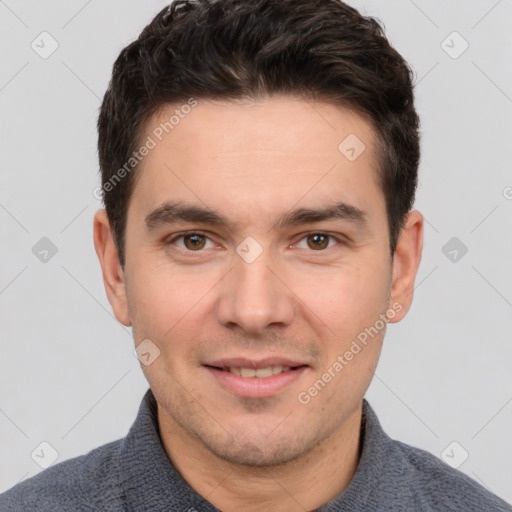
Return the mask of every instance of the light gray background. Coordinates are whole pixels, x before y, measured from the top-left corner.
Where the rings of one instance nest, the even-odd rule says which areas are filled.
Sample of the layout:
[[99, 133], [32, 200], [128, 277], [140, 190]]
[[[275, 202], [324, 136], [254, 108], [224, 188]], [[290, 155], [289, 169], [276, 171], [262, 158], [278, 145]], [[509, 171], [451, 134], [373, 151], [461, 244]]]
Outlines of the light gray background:
[[[30, 455], [44, 440], [56, 448], [59, 462], [126, 435], [147, 385], [133, 352], [131, 333], [113, 318], [104, 290], [92, 241], [92, 217], [100, 203], [92, 194], [98, 183], [95, 126], [98, 108], [116, 56], [167, 2], [159, 0], [54, 1], [0, 0], [0, 166], [0, 213], [1, 259], [0, 274], [1, 348], [0, 371], [0, 492], [42, 470]], [[512, 504], [512, 373], [512, 175], [511, 171], [512, 75], [512, 0], [388, 0], [362, 0], [349, 2], [383, 21], [392, 42], [411, 64], [417, 74], [417, 105], [422, 121], [422, 160], [416, 206], [426, 217], [425, 246], [413, 306], [405, 320], [388, 328], [381, 361], [367, 397], [376, 410], [386, 431], [393, 437], [439, 455], [454, 441], [460, 444], [447, 452], [453, 461], [461, 460], [463, 448], [470, 454], [460, 469]], [[30, 46], [43, 30], [49, 32], [60, 46], [48, 59], [41, 58]], [[49, 237], [59, 251], [44, 264], [31, 251], [40, 238]], [[441, 250], [455, 236], [469, 249], [453, 263]], [[464, 47], [457, 31], [470, 45], [457, 59], [451, 58]]]

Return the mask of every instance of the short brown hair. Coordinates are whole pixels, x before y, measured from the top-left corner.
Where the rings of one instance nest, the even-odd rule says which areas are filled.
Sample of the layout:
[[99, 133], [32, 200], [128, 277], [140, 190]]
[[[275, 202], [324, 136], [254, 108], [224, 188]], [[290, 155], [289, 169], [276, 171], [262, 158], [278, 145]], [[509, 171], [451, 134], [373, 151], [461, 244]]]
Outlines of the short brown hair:
[[[325, 100], [351, 108], [370, 119], [378, 137], [379, 173], [378, 179], [386, 201], [390, 251], [392, 256], [407, 213], [414, 203], [420, 154], [419, 141], [419, 119], [415, 110], [411, 69], [398, 52], [390, 45], [378, 20], [364, 16], [340, 0], [177, 0], [158, 13], [137, 39], [122, 50], [113, 67], [112, 77], [101, 106], [98, 122], [98, 149], [102, 180], [103, 199], [121, 261], [124, 266], [124, 238], [128, 205], [134, 182], [135, 174], [126, 171], [126, 164], [141, 142], [147, 120], [165, 104], [188, 101], [192, 98], [233, 100], [244, 98], [254, 99], [275, 94], [289, 94], [317, 100]], [[115, 179], [124, 165], [123, 179]]]

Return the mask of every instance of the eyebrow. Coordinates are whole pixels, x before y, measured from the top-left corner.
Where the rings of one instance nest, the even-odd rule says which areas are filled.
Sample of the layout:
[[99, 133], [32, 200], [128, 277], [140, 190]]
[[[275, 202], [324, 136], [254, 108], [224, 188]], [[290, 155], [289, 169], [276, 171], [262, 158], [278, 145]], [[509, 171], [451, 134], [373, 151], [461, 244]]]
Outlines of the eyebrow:
[[[343, 220], [354, 224], [361, 228], [368, 228], [368, 218], [366, 212], [355, 206], [343, 202], [339, 202], [321, 209], [299, 208], [281, 214], [274, 223], [273, 228], [280, 229], [310, 223], [332, 220]], [[185, 222], [206, 224], [217, 227], [224, 227], [232, 231], [234, 225], [227, 218], [212, 209], [181, 203], [173, 203], [167, 202], [154, 210], [145, 217], [146, 226], [151, 230], [163, 225], [174, 224], [181, 221]]]

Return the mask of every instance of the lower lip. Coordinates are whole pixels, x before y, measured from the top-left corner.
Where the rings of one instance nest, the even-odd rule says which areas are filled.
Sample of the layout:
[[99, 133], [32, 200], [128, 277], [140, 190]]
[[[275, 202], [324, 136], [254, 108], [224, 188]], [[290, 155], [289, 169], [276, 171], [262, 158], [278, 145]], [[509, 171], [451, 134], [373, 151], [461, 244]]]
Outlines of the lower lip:
[[274, 395], [284, 388], [297, 380], [307, 370], [306, 366], [300, 367], [294, 370], [285, 371], [278, 374], [263, 378], [253, 377], [242, 377], [227, 371], [205, 366], [205, 367], [217, 380], [221, 385], [233, 393], [240, 396], [247, 397], [269, 397]]

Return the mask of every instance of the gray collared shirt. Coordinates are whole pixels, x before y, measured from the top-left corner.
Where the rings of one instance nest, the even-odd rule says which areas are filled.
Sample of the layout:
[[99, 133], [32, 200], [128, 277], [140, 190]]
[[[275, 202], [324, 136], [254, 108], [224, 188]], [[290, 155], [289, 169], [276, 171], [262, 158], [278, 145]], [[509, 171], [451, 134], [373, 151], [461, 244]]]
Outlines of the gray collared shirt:
[[[0, 496], [0, 512], [88, 512], [92, 511], [113, 512], [211, 512], [219, 510], [193, 490], [175, 469], [166, 454], [159, 436], [156, 401], [149, 388], [141, 403], [137, 417], [126, 437], [99, 447], [82, 456], [62, 462], [15, 486]], [[512, 512], [512, 507], [458, 470], [453, 469], [430, 453], [391, 439], [384, 431], [368, 402], [363, 400], [363, 420], [361, 425], [362, 449], [359, 464], [350, 484], [342, 493], [321, 507], [317, 512], [426, 511], [482, 512], [487, 511]]]

